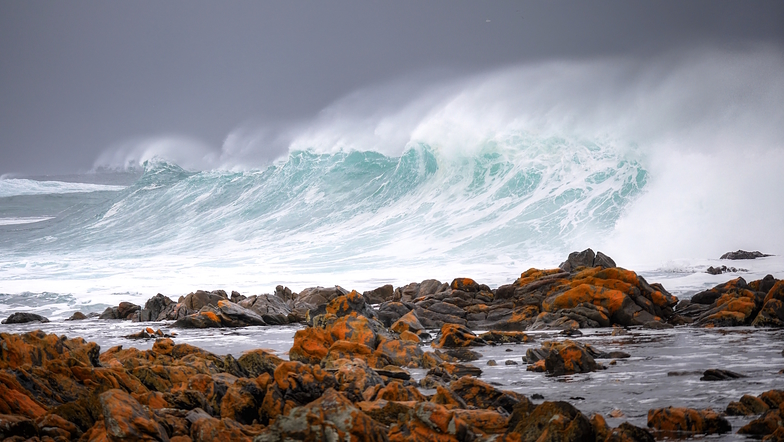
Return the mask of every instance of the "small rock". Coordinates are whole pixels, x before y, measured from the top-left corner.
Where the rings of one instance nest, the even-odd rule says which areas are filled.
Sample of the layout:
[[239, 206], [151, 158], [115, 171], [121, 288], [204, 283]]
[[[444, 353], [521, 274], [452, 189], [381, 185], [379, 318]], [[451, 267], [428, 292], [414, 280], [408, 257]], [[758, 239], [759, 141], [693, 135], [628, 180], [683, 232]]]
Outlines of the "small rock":
[[488, 360], [487, 363], [488, 366], [497, 366], [497, 362], [496, 361], [491, 359], [492, 360]]
[[747, 376], [738, 373], [727, 370], [717, 369], [710, 369], [705, 371], [699, 381], [721, 381], [742, 378]]
[[532, 399], [539, 400], [543, 400], [544, 398], [543, 394], [535, 393], [531, 396]]
[[84, 320], [88, 318], [86, 315], [80, 312], [74, 312], [67, 320], [66, 318], [67, 321]]
[[517, 361], [511, 360], [506, 360], [505, 363], [505, 365], [509, 366], [514, 365], [519, 365]]

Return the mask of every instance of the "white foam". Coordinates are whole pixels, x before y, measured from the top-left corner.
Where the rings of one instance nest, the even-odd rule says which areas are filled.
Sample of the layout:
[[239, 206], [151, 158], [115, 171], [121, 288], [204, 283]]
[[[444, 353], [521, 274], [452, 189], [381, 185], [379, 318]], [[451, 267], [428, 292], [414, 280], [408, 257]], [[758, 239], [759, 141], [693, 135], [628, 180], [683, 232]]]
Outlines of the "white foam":
[[55, 218], [53, 217], [20, 217], [16, 218], [8, 217], [0, 218], [0, 225], [15, 225], [28, 224], [40, 222]]
[[5, 197], [25, 195], [59, 194], [104, 191], [118, 191], [124, 189], [124, 186], [66, 182], [56, 181], [43, 181], [12, 178], [0, 180], [0, 198]]

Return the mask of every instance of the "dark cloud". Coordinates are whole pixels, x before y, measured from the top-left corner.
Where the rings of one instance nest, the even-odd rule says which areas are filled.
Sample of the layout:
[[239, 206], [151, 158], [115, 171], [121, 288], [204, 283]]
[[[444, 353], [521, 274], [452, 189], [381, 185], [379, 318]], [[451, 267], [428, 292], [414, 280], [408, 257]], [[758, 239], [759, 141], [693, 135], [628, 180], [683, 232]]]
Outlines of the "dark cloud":
[[784, 44], [784, 3], [777, 1], [733, 2], [698, 1], [506, 2], [405, 1], [401, 2], [342, 1], [324, 2], [224, 2], [162, 1], [88, 2], [8, 1], [0, 2], [0, 172], [57, 173], [91, 168], [96, 157], [107, 147], [133, 139], [161, 135], [186, 136], [218, 149], [231, 131], [249, 120], [272, 124], [310, 118], [332, 102], [356, 90], [423, 72], [446, 76], [478, 72], [516, 63], [556, 58], [581, 58], [614, 55], [641, 57], [685, 47], [738, 48], [753, 43]]

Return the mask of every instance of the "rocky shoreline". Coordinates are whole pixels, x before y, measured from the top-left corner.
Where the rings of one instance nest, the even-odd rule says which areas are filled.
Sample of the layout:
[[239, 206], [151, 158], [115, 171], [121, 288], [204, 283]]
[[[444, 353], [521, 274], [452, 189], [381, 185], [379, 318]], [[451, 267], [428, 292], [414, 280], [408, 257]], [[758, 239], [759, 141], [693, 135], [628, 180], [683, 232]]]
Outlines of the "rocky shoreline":
[[[650, 284], [637, 273], [617, 267], [610, 257], [589, 250], [572, 254], [558, 269], [525, 271], [514, 283], [493, 289], [464, 277], [446, 284], [432, 279], [398, 288], [386, 286], [362, 294], [337, 287], [305, 289], [300, 294], [279, 286], [274, 294], [246, 297], [236, 293], [196, 291], [175, 302], [159, 294], [141, 307], [126, 302], [105, 311], [100, 318], [166, 322], [177, 328], [235, 327], [300, 323], [286, 361], [265, 350], [248, 351], [238, 358], [213, 354], [188, 344], [175, 343], [171, 335], [147, 328], [132, 338], [155, 339], [151, 350], [113, 347], [101, 353], [97, 344], [38, 331], [21, 334], [0, 333], [0, 436], [14, 440], [260, 440], [608, 440], [644, 440], [733, 432], [728, 416], [750, 416], [750, 422], [734, 430], [739, 434], [784, 441], [783, 391], [774, 389], [758, 395], [743, 395], [722, 411], [668, 407], [649, 409], [646, 429], [625, 422], [612, 429], [601, 414], [585, 415], [566, 401], [545, 401], [537, 404], [524, 394], [501, 389], [481, 379], [482, 368], [471, 364], [479, 348], [536, 342], [523, 357], [529, 371], [559, 376], [596, 371], [630, 356], [622, 351], [607, 352], [579, 341], [580, 329], [609, 328], [620, 336], [630, 328], [661, 330], [678, 327], [784, 326], [784, 283], [771, 276], [749, 283], [739, 277], [680, 302], [659, 284]], [[742, 374], [714, 368], [702, 374], [709, 382]], [[538, 341], [530, 331], [558, 331], [562, 338]], [[424, 377], [415, 381], [410, 370], [427, 370]]]

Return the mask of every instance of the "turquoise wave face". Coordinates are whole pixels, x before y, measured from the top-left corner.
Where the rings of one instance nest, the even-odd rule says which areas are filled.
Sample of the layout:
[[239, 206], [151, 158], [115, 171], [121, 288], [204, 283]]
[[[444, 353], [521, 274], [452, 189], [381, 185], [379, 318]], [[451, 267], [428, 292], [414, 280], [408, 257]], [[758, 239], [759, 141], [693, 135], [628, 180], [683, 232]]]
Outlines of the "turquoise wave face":
[[259, 280], [284, 279], [273, 275], [309, 274], [330, 275], [395, 272], [407, 274], [416, 268], [458, 269], [513, 264], [515, 274], [531, 256], [559, 256], [610, 231], [626, 206], [645, 188], [647, 173], [640, 163], [609, 142], [534, 137], [522, 134], [489, 141], [467, 153], [424, 144], [410, 144], [400, 157], [392, 157], [368, 150], [325, 154], [308, 151], [291, 152], [288, 158], [262, 170], [240, 172], [212, 171], [191, 172], [164, 161], [148, 161], [139, 180], [122, 190], [56, 195], [35, 195], [17, 203], [29, 209], [35, 206], [57, 208], [53, 214], [40, 209], [32, 215], [55, 217], [42, 222], [0, 228], [0, 245], [6, 253], [0, 268], [9, 280], [118, 280], [107, 284], [129, 284], [128, 274], [165, 284], [175, 278], [181, 285], [194, 278], [238, 279], [239, 275], [258, 275]]
[[[409, 146], [401, 157], [389, 157], [373, 151], [320, 154], [309, 151], [293, 151], [286, 160], [265, 169], [246, 172], [207, 171], [191, 173], [163, 160], [145, 163], [143, 175], [131, 186], [116, 192], [99, 192], [104, 198], [84, 193], [82, 207], [64, 214], [31, 236], [51, 236], [50, 242], [37, 246], [20, 240], [13, 249], [74, 251], [105, 247], [138, 256], [159, 251], [189, 251], [195, 246], [213, 248], [225, 240], [259, 247], [268, 242], [285, 243], [287, 237], [302, 240], [308, 235], [321, 236], [311, 241], [321, 246], [348, 254], [372, 250], [402, 237], [425, 242], [430, 241], [442, 251], [466, 252], [491, 248], [510, 249], [541, 246], [560, 249], [581, 236], [611, 229], [627, 203], [644, 188], [648, 174], [638, 162], [623, 157], [613, 145], [556, 138], [540, 139], [516, 136], [502, 142], [489, 142], [471, 154], [459, 154], [423, 144]], [[332, 236], [350, 243], [332, 243], [322, 235]]]

